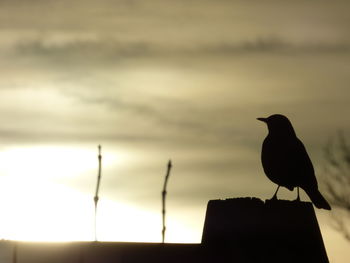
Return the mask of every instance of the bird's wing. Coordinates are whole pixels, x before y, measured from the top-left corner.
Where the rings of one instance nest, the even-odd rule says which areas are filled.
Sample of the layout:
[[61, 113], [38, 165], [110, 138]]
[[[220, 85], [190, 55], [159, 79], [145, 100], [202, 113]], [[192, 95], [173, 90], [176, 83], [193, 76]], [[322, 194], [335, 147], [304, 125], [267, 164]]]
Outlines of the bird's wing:
[[297, 138], [295, 142], [290, 145], [290, 168], [296, 181], [296, 185], [303, 187], [308, 187], [317, 188], [317, 182], [313, 166], [305, 147], [301, 141]]

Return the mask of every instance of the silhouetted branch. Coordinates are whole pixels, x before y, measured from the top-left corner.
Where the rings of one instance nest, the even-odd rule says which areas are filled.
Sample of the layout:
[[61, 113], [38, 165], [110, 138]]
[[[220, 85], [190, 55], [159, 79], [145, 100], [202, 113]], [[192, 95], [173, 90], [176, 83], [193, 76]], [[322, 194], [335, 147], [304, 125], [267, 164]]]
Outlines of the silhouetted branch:
[[17, 257], [18, 249], [18, 245], [17, 240], [14, 244], [13, 250], [12, 261], [13, 263], [17, 263]]
[[326, 191], [327, 198], [336, 209], [333, 215], [334, 223], [334, 227], [337, 231], [341, 232], [346, 239], [350, 241], [350, 228], [349, 224], [350, 212], [350, 146], [348, 145], [343, 133], [339, 133], [337, 137], [327, 143], [324, 149], [324, 155], [326, 163], [325, 168], [325, 175], [322, 181]]
[[164, 182], [162, 194], [162, 226], [163, 224], [162, 231], [162, 243], [166, 242], [165, 241], [166, 224], [165, 224], [166, 206], [166, 196], [167, 192], [166, 190], [168, 179], [170, 175], [170, 171], [172, 167], [172, 164], [170, 159], [167, 166], [167, 170]]
[[100, 184], [101, 178], [101, 162], [102, 158], [101, 153], [101, 147], [99, 144], [98, 149], [98, 162], [99, 164], [98, 169], [98, 173], [96, 189], [95, 194], [94, 200], [95, 208], [95, 216], [94, 227], [95, 237], [95, 241], [97, 241], [97, 205], [99, 200], [99, 196], [98, 196]]
[[[338, 212], [335, 216], [333, 213], [333, 228], [342, 234], [344, 238], [350, 241], [350, 230], [349, 226], [345, 223], [347, 217], [349, 217], [349, 212], [348, 212], [344, 210], [342, 211], [338, 211]], [[342, 212], [344, 213], [341, 213]]]

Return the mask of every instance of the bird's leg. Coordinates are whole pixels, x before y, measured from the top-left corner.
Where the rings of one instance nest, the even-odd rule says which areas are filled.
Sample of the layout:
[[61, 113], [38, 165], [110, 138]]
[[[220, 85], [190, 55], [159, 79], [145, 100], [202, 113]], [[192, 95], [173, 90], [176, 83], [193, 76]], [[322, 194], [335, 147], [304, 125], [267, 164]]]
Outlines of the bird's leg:
[[273, 200], [277, 200], [277, 193], [280, 187], [280, 186], [279, 184], [272, 198], [270, 199]]
[[298, 186], [297, 189], [297, 198], [294, 200], [300, 202], [299, 188]]

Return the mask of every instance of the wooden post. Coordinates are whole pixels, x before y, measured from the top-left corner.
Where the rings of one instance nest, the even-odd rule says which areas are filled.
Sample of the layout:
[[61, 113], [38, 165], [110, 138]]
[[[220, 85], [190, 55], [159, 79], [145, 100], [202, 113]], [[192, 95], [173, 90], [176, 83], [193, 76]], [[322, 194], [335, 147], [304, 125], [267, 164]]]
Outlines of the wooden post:
[[221, 262], [227, 262], [231, 260], [234, 262], [282, 262], [287, 263], [298, 262], [306, 262], [329, 263], [328, 259], [315, 213], [312, 204], [308, 202], [286, 201], [280, 200], [272, 201], [268, 200], [265, 202], [256, 198], [235, 198], [237, 199], [216, 200], [212, 200], [208, 203], [204, 228], [202, 239], [202, 244], [209, 249], [212, 248], [218, 260], [223, 259]]

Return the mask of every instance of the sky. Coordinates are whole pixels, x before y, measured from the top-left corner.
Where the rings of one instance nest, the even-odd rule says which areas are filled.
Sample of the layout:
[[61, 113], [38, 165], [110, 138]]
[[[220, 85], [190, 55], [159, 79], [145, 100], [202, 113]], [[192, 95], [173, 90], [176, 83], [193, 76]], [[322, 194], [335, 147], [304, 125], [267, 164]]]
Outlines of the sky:
[[[292, 1], [262, 0], [235, 1], [219, 0], [151, 0], [147, 1], [77, 0], [2, 0], [0, 4], [0, 139], [0, 206], [5, 215], [0, 220], [0, 237], [9, 239], [42, 240], [93, 240], [93, 198], [97, 172], [97, 145], [102, 144], [103, 166], [97, 223], [99, 240], [148, 241], [157, 242], [161, 240], [161, 190], [168, 160], [173, 161], [167, 199], [167, 242], [200, 242], [206, 207], [208, 200], [248, 196], [266, 199], [272, 197], [276, 186], [264, 176], [260, 160], [261, 144], [267, 133], [266, 127], [255, 119], [277, 113], [289, 116], [299, 137], [304, 143], [314, 164], [318, 179], [322, 176], [323, 166], [322, 150], [327, 141], [341, 131], [350, 136], [350, 73], [350, 32], [349, 1], [301, 0]], [[316, 211], [331, 262], [345, 262], [349, 255], [347, 242], [333, 229], [329, 212]], [[281, 188], [280, 198], [294, 199], [297, 194]]]

